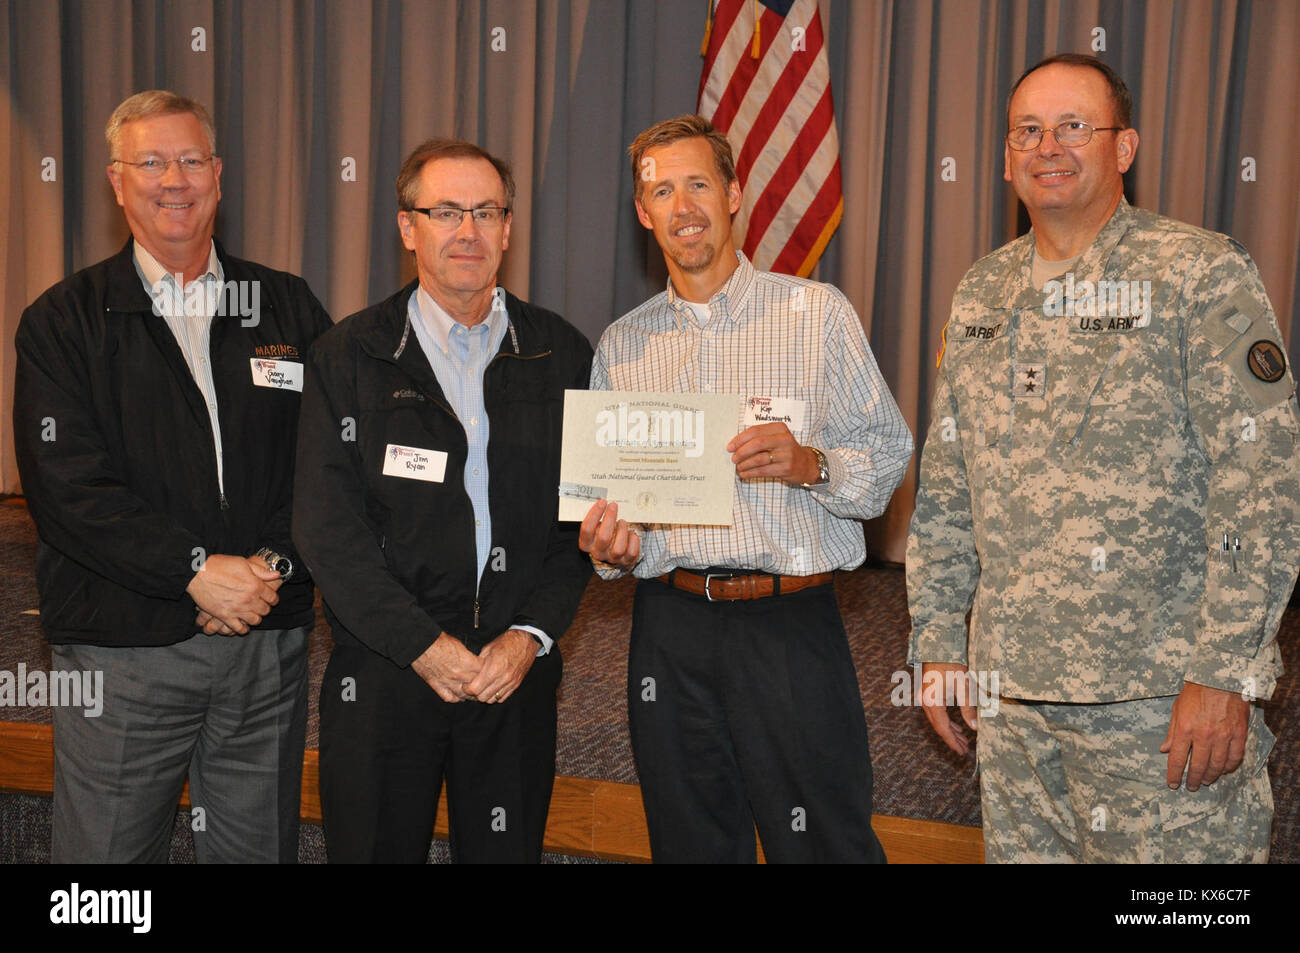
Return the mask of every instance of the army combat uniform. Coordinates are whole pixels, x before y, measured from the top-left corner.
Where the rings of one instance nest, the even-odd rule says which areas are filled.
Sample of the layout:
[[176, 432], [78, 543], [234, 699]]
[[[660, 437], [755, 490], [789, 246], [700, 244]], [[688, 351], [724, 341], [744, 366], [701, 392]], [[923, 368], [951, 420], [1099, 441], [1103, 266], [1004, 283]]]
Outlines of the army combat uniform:
[[968, 663], [974, 672], [997, 672], [1003, 701], [994, 717], [980, 718], [979, 753], [987, 857], [991, 860], [1261, 860], [1266, 858], [1273, 806], [1265, 767], [1273, 738], [1254, 707], [1244, 762], [1238, 770], [1193, 793], [1167, 789], [1162, 744], [1174, 698], [1188, 681], [1267, 700], [1282, 669], [1274, 638], [1300, 563], [1300, 415], [1277, 324], [1254, 263], [1232, 239], [1130, 207], [1124, 200], [1069, 274], [1039, 290], [1031, 287], [1032, 232], [977, 262], [955, 292], [907, 552], [907, 578], [913, 627], [909, 661]]

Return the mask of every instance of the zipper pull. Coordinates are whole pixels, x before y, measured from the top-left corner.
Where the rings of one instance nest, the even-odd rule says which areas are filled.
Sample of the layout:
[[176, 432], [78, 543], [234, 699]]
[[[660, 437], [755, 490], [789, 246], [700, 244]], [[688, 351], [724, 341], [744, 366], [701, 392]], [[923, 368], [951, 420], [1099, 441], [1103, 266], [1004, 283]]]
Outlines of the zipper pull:
[[474, 619], [473, 624], [475, 629], [479, 629], [479, 620], [480, 608], [479, 601], [476, 599], [474, 603]]

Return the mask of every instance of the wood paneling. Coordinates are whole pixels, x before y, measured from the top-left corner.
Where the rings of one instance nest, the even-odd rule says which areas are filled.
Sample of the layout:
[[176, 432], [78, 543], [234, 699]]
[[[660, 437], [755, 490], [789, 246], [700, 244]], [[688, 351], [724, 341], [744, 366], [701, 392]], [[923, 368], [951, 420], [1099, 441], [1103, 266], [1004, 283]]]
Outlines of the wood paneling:
[[[650, 858], [648, 834], [638, 786], [573, 777], [556, 777], [544, 845], [548, 851], [630, 862], [648, 862]], [[982, 835], [978, 828], [875, 814], [872, 822], [892, 863], [983, 863]], [[53, 791], [53, 746], [51, 725], [0, 722], [0, 792], [50, 796]], [[321, 824], [318, 751], [307, 750], [304, 759], [301, 818], [306, 823]], [[448, 836], [445, 792], [439, 804], [434, 834], [442, 839]], [[179, 807], [189, 808], [187, 784]]]

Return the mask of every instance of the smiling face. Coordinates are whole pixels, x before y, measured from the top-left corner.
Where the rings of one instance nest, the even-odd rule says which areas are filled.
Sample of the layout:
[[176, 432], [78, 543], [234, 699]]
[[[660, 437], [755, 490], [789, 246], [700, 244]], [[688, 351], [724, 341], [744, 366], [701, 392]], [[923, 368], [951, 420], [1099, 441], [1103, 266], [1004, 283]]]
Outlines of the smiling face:
[[170, 113], [132, 121], [123, 125], [113, 158], [125, 161], [108, 166], [108, 176], [134, 239], [170, 271], [187, 269], [199, 255], [206, 262], [220, 196], [221, 160], [215, 157], [197, 173], [185, 173], [173, 162], [160, 177], [150, 177], [125, 162], [139, 162], [150, 157], [169, 160], [185, 157], [208, 157], [212, 151], [199, 119], [190, 113]]
[[663, 252], [678, 292], [686, 295], [688, 286], [702, 288], [710, 292], [720, 286], [736, 267], [730, 217], [740, 208], [741, 195], [738, 181], [724, 183], [718, 171], [713, 151], [704, 137], [691, 137], [647, 150], [642, 159], [644, 177], [636, 208], [641, 223], [652, 231]]
[[[1122, 175], [1131, 166], [1137, 146], [1137, 133], [1131, 129], [1096, 132], [1084, 146], [1062, 147], [1050, 131], [1045, 132], [1038, 147], [1021, 153], [1005, 145], [1004, 179], [1011, 183], [1037, 226], [1039, 216], [1062, 217], [1090, 223], [1100, 218], [1104, 222], [1117, 205], [1123, 193]], [[1105, 78], [1097, 70], [1082, 66], [1051, 64], [1028, 74], [1015, 92], [1009, 108], [1010, 128], [1032, 123], [1050, 130], [1066, 120], [1079, 120], [1097, 128], [1118, 125]]]
[[[471, 325], [487, 316], [504, 250], [508, 249], [511, 215], [489, 225], [477, 224], [466, 214], [456, 228], [440, 229], [423, 213], [402, 210], [398, 214], [398, 222], [404, 246], [415, 253], [419, 283], [432, 298], [455, 319]], [[505, 207], [506, 197], [502, 179], [490, 162], [479, 158], [443, 158], [426, 163], [420, 172], [417, 207], [452, 206], [469, 209], [484, 206]]]

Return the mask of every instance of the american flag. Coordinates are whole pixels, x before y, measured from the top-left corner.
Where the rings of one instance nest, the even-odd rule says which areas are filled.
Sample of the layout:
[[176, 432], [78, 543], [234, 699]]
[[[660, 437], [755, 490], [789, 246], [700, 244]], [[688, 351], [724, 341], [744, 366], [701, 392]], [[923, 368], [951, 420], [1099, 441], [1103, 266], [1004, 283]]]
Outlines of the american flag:
[[758, 269], [809, 276], [843, 215], [838, 137], [834, 117], [827, 54], [816, 0], [716, 0], [705, 39], [704, 58], [697, 111], [727, 135], [733, 149], [744, 201], [732, 227], [746, 254]]

